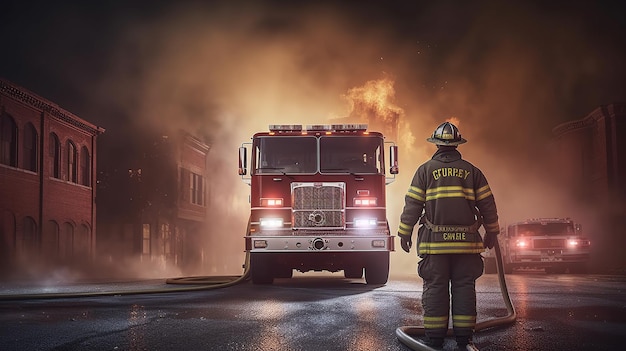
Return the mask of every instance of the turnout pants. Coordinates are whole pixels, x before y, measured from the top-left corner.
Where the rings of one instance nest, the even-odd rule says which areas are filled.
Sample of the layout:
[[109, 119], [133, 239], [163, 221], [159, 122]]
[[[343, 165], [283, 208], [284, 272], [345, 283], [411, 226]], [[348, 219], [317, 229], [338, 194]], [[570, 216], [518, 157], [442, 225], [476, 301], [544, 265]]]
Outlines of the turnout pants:
[[418, 264], [418, 274], [423, 280], [423, 286], [422, 303], [424, 311], [424, 322], [425, 334], [432, 338], [442, 338], [446, 336], [449, 324], [450, 304], [450, 295], [452, 303], [452, 323], [455, 337], [472, 337], [476, 322], [476, 299], [475, 280], [482, 275], [484, 266], [481, 254], [430, 254], [423, 257]]

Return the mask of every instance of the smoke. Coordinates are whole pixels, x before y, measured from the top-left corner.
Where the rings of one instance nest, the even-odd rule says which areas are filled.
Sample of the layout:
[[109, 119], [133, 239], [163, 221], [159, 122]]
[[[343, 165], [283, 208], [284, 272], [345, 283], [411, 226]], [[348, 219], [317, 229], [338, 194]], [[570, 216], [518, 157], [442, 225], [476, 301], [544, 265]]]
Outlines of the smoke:
[[[96, 86], [97, 100], [117, 112], [129, 128], [184, 129], [206, 138], [211, 146], [210, 207], [214, 212], [208, 234], [206, 255], [213, 255], [212, 271], [239, 274], [243, 257], [243, 237], [246, 228], [249, 188], [236, 176], [236, 149], [257, 131], [266, 130], [268, 124], [322, 124], [330, 119], [367, 113], [384, 126], [390, 117], [397, 118], [401, 173], [388, 190], [389, 219], [392, 230], [396, 229], [405, 194], [415, 169], [436, 150], [424, 141], [439, 123], [453, 119], [468, 142], [459, 148], [464, 157], [484, 171], [496, 197], [502, 224], [531, 217], [573, 216], [583, 212], [584, 206], [574, 203], [561, 187], [560, 174], [551, 167], [548, 142], [552, 126], [573, 119], [605, 102], [593, 94], [579, 94], [585, 84], [598, 82], [591, 78], [605, 74], [603, 65], [615, 55], [606, 43], [591, 41], [587, 26], [580, 26], [573, 12], [537, 8], [537, 3], [501, 4], [484, 0], [474, 7], [463, 5], [456, 8], [444, 1], [439, 6], [412, 8], [397, 24], [393, 19], [375, 20], [376, 9], [366, 4], [356, 12], [324, 2], [297, 6], [276, 2], [271, 5], [177, 5], [146, 19], [120, 18], [104, 79]], [[416, 259], [401, 252], [394, 254], [393, 268], [403, 273]], [[113, 120], [104, 128], [120, 127]]]

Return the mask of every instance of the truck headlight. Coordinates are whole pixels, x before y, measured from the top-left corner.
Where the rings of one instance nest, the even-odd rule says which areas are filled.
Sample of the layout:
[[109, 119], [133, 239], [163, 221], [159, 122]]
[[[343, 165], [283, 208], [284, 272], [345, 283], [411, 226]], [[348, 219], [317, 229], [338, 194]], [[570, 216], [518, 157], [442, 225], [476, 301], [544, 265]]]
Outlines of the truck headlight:
[[374, 227], [377, 225], [377, 220], [374, 218], [356, 218], [355, 217], [354, 222], [355, 227], [363, 228], [367, 228]]
[[585, 248], [590, 246], [590, 241], [586, 239], [578, 238], [571, 238], [567, 240], [567, 246], [570, 248]]
[[515, 244], [517, 248], [519, 248], [524, 249], [529, 247], [530, 246], [528, 241], [525, 239], [518, 239]]
[[579, 241], [575, 239], [571, 239], [567, 240], [567, 246], [571, 248], [575, 248], [579, 246]]
[[260, 221], [260, 226], [262, 227], [269, 228], [273, 228], [282, 227], [283, 225], [283, 219], [281, 218], [261, 218]]

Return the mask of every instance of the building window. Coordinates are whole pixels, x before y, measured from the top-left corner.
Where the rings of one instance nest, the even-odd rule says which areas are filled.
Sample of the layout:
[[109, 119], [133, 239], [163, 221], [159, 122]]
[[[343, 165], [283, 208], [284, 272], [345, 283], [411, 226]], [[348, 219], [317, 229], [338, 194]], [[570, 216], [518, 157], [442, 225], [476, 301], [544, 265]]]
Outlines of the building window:
[[142, 229], [142, 254], [147, 255], [149, 255], [151, 250], [150, 224], [144, 223]]
[[24, 130], [23, 151], [23, 165], [24, 169], [29, 170], [35, 172], [38, 170], [37, 163], [38, 141], [38, 137], [37, 132], [34, 126], [30, 123], [27, 123]]
[[166, 257], [170, 255], [171, 253], [171, 233], [169, 223], [162, 223], [161, 226], [160, 231], [161, 237], [161, 241], [162, 247], [161, 245], [162, 252]]
[[0, 260], [5, 259], [11, 259], [15, 257], [17, 245], [17, 225], [15, 215], [11, 211], [6, 210], [1, 212], [0, 213], [0, 239], [2, 242], [0, 245]]
[[59, 226], [57, 222], [53, 220], [49, 220], [45, 226], [42, 235], [42, 252], [45, 257], [50, 258], [55, 258], [58, 256], [59, 238]]
[[80, 153], [80, 180], [81, 178], [80, 184], [87, 186], [90, 186], [90, 175], [91, 177], [90, 169], [91, 171], [90, 164], [90, 156], [87, 147], [83, 146]]
[[74, 235], [74, 226], [68, 222], [64, 222], [62, 230], [60, 233], [59, 242], [59, 257], [66, 259], [71, 259], [73, 255]]
[[68, 141], [68, 169], [67, 167], [68, 175], [67, 180], [74, 183], [77, 183], [77, 154], [76, 147], [73, 143], [72, 141]]
[[40, 242], [37, 230], [37, 226], [35, 220], [31, 217], [25, 217], [23, 223], [23, 246], [25, 253], [30, 254], [36, 254], [39, 250]]
[[75, 256], [79, 256], [85, 258], [89, 257], [90, 251], [91, 237], [91, 233], [90, 229], [87, 225], [83, 224], [79, 228], [78, 232], [74, 239], [74, 247], [73, 251], [75, 254]]
[[191, 203], [199, 205], [204, 205], [204, 180], [202, 176], [194, 173], [190, 171], [190, 193]]
[[58, 136], [54, 133], [50, 133], [49, 150], [48, 149], [49, 154], [49, 158], [51, 163], [51, 171], [54, 178], [61, 179], [61, 174], [60, 170], [61, 168], [61, 147], [60, 142]]
[[5, 114], [0, 117], [0, 163], [10, 166], [17, 167], [17, 126], [13, 119]]

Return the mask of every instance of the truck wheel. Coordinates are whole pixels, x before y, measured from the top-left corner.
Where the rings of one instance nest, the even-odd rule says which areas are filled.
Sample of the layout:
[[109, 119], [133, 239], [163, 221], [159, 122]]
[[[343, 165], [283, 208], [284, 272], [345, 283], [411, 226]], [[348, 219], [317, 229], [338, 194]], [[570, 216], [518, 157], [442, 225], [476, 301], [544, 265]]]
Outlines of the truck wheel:
[[583, 263], [574, 263], [576, 264], [571, 264], [569, 267], [569, 273], [574, 274], [585, 274], [589, 271], [588, 270], [587, 264]]
[[563, 274], [566, 272], [567, 268], [566, 266], [550, 266], [545, 268], [545, 272], [548, 274]]
[[252, 282], [255, 284], [272, 284], [273, 282], [272, 266], [271, 257], [265, 254], [251, 253], [250, 256], [250, 271]]
[[345, 278], [352, 279], [359, 279], [363, 277], [363, 268], [361, 267], [349, 267], [344, 269], [344, 274]]
[[489, 257], [485, 257], [484, 260], [484, 273], [487, 274], [496, 274], [497, 272], [497, 268], [496, 259]]
[[512, 274], [513, 272], [513, 266], [514, 265], [510, 264], [503, 263], [504, 269], [504, 273], [507, 274]]
[[368, 261], [367, 265], [365, 268], [365, 280], [368, 285], [383, 285], [387, 283], [389, 275], [389, 269], [390, 259], [389, 252], [377, 252], [372, 255]]
[[277, 278], [292, 278], [293, 276], [293, 269], [281, 265], [279, 266], [275, 266], [274, 269], [274, 277]]

